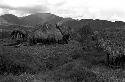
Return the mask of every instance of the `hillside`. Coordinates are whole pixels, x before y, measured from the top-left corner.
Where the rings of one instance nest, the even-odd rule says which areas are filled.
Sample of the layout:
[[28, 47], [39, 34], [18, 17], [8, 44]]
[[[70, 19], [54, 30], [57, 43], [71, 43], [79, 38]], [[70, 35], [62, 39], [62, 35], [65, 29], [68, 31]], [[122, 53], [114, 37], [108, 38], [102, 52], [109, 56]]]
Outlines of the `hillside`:
[[55, 15], [47, 13], [39, 13], [35, 14], [32, 14], [28, 16], [20, 18], [22, 24], [25, 25], [34, 26], [38, 24], [43, 24], [47, 22], [51, 23], [52, 24], [57, 22], [63, 19], [62, 17], [59, 17]]
[[63, 20], [63, 21], [67, 20], [65, 21], [69, 20], [73, 20], [70, 18], [65, 18], [57, 16], [53, 14], [47, 13], [35, 13], [37, 14], [33, 14], [23, 17], [18, 17], [14, 15], [10, 14], [7, 14], [0, 16], [0, 24], [12, 24], [23, 25], [30, 26], [34, 26], [38, 24], [42, 24], [47, 23], [54, 24], [58, 22]]
[[77, 31], [78, 29], [84, 27], [82, 26], [88, 25], [94, 30], [100, 30], [110, 28], [121, 28], [119, 27], [123, 28], [120, 26], [124, 26], [125, 24], [125, 22], [119, 21], [113, 22], [105, 20], [101, 20], [97, 19], [96, 20], [90, 19], [84, 19], [80, 20], [79, 21], [77, 20], [70, 20], [63, 23], [65, 26], [69, 26], [75, 30]]
[[20, 21], [18, 17], [14, 15], [10, 14], [6, 14], [1, 16], [0, 17], [0, 18], [8, 23], [13, 24], [19, 24], [20, 26]]
[[87, 19], [77, 20], [70, 18], [65, 18], [57, 16], [53, 14], [47, 13], [35, 13], [37, 14], [33, 14], [23, 17], [18, 17], [14, 15], [10, 14], [7, 14], [0, 16], [0, 24], [4, 25], [7, 24], [5, 25], [10, 24], [8, 25], [12, 24], [10, 25], [14, 24], [26, 26], [36, 26], [38, 24], [43, 24], [45, 23], [54, 24], [61, 21], [62, 22], [64, 26], [69, 26], [75, 30], [76, 30], [84, 26], [85, 25], [89, 24], [94, 30], [98, 30], [108, 28], [113, 28], [111, 27], [115, 28], [115, 27], [117, 28], [125, 25], [125, 23], [121, 21], [111, 22], [112, 21], [102, 20], [97, 19], [95, 20], [91, 19]]

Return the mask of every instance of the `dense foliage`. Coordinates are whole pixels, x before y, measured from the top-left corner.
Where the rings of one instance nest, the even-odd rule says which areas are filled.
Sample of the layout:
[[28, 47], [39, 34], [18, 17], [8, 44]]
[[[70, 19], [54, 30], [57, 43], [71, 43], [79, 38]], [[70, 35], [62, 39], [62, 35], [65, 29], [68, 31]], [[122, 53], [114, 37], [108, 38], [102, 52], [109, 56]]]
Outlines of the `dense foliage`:
[[91, 27], [88, 25], [86, 25], [84, 26], [77, 31], [77, 41], [79, 41], [82, 45], [85, 44], [89, 44], [90, 40], [91, 42], [92, 37], [91, 36], [93, 35], [93, 31]]

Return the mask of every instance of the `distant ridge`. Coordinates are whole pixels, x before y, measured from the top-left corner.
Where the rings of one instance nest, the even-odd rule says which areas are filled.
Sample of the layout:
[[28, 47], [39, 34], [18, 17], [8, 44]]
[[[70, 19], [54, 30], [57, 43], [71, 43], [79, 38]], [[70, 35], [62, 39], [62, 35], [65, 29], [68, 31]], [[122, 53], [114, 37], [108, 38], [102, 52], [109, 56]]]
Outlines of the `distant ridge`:
[[54, 24], [62, 20], [70, 20], [68, 19], [73, 20], [70, 18], [65, 18], [57, 16], [53, 14], [47, 13], [35, 13], [37, 14], [33, 14], [23, 17], [18, 17], [12, 14], [5, 14], [1, 16], [0, 17], [1, 24], [3, 22], [7, 24], [7, 23], [10, 24], [27, 25], [25, 26], [34, 26], [38, 24], [42, 24], [47, 23]]
[[12, 14], [5, 14], [1, 16], [0, 17], [0, 18], [11, 24], [20, 24], [20, 21], [18, 17]]
[[25, 25], [30, 25], [35, 26], [37, 24], [43, 24], [47, 22], [51, 23], [55, 23], [62, 20], [63, 18], [52, 14], [46, 13], [35, 13], [37, 14], [32, 14], [21, 18], [22, 24]]
[[63, 25], [68, 26], [69, 26], [75, 30], [76, 30], [84, 26], [85, 25], [91, 25], [89, 26], [96, 30], [99, 30], [107, 28], [117, 28], [123, 26], [125, 26], [125, 22], [119, 21], [112, 22], [110, 21], [104, 20], [94, 19], [96, 20], [90, 19], [85, 19], [77, 20], [70, 18], [66, 18], [60, 17], [50, 13], [35, 13], [37, 14], [33, 14], [23, 17], [18, 17], [14, 15], [10, 14], [7, 14], [0, 16], [0, 25], [3, 24], [8, 25], [12, 25], [10, 26], [14, 25], [29, 26], [33, 26], [33, 27], [37, 25], [38, 24], [45, 24], [43, 23], [56, 24], [58, 22], [62, 22]]

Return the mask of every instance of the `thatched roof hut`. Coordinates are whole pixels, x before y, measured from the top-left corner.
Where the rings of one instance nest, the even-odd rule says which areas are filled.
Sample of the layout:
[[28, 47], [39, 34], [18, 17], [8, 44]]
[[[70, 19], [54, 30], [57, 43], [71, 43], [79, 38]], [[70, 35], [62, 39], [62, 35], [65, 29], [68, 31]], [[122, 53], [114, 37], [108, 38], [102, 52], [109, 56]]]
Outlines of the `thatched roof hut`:
[[41, 25], [43, 26], [33, 32], [34, 36], [33, 34], [34, 38], [45, 39], [53, 37], [57, 40], [62, 39], [62, 35], [59, 30], [55, 28], [55, 25], [49, 24], [43, 24], [45, 25]]
[[17, 28], [12, 31], [10, 36], [12, 40], [19, 41], [25, 41], [27, 38], [27, 31], [22, 29]]

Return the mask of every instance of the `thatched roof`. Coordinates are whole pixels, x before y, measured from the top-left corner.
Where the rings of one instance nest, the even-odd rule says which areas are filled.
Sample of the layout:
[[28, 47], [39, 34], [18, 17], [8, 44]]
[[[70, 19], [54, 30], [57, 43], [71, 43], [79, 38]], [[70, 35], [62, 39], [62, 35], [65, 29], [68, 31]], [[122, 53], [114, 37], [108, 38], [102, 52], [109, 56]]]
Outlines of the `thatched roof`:
[[27, 34], [27, 31], [23, 29], [18, 28], [14, 28], [16, 29], [12, 30], [13, 33], [15, 31], [20, 32], [24, 34]]
[[26, 41], [27, 39], [27, 31], [22, 29], [17, 28], [15, 29], [11, 32], [11, 39], [17, 41]]
[[31, 35], [34, 34], [33, 36], [36, 38], [47, 39], [49, 37], [53, 37], [57, 40], [62, 39], [62, 37], [63, 37], [61, 33], [55, 26], [56, 25], [48, 24], [43, 24], [45, 25], [41, 25], [43, 26], [41, 27], [40, 28], [35, 30]]

